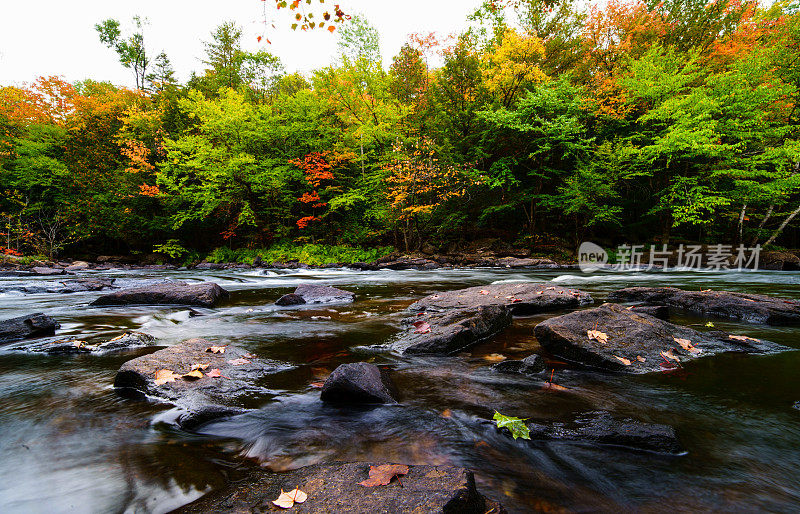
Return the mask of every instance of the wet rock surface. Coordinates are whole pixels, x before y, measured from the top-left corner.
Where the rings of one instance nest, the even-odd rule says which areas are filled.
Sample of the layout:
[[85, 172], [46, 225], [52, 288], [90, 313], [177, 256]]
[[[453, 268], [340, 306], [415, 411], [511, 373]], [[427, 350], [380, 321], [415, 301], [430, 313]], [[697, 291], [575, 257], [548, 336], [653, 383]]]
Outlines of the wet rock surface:
[[753, 323], [762, 323], [774, 325], [800, 325], [800, 301], [762, 295], [722, 291], [690, 291], [674, 288], [633, 287], [611, 292], [608, 297], [609, 301], [624, 302], [637, 302], [666, 305], [702, 315], [733, 319]]
[[37, 313], [29, 315], [23, 316], [0, 321], [0, 343], [4, 343], [36, 337], [52, 335], [61, 325], [52, 318], [42, 313]]
[[178, 513], [235, 512], [266, 512], [283, 510], [271, 504], [282, 492], [299, 488], [308, 495], [306, 502], [291, 507], [291, 512], [302, 513], [409, 513], [483, 514], [487, 512], [499, 513], [505, 511], [497, 504], [487, 500], [478, 492], [472, 472], [462, 468], [434, 466], [409, 466], [409, 473], [385, 486], [367, 487], [358, 484], [368, 478], [370, 463], [333, 463], [310, 466], [284, 473], [273, 473], [256, 469], [238, 484], [212, 492], [197, 500], [174, 511]]
[[395, 389], [387, 373], [376, 366], [365, 362], [339, 365], [325, 382], [321, 392], [321, 401], [333, 403], [370, 404], [397, 403], [394, 392]]
[[582, 414], [571, 421], [542, 424], [530, 422], [526, 423], [530, 431], [531, 440], [565, 440], [604, 445], [618, 446], [633, 449], [668, 454], [680, 454], [684, 452], [674, 429], [668, 425], [646, 423], [627, 418], [619, 418], [606, 411], [596, 411]]
[[328, 286], [310, 285], [301, 285], [291, 294], [285, 295], [276, 301], [276, 305], [281, 306], [289, 306], [307, 304], [322, 304], [349, 303], [354, 301], [355, 294], [351, 292]]
[[[203, 412], [207, 422], [209, 413], [215, 410], [221, 415], [229, 415], [231, 408], [239, 408], [237, 401], [241, 398], [260, 395], [268, 392], [258, 384], [259, 379], [291, 367], [282, 363], [259, 358], [238, 347], [226, 346], [224, 353], [213, 353], [206, 350], [215, 346], [212, 342], [201, 339], [193, 339], [126, 362], [115, 375], [114, 386], [124, 396], [139, 398], [149, 397], [173, 404], [187, 411], [186, 421]], [[202, 378], [178, 378], [173, 381], [156, 386], [155, 377], [158, 370], [170, 370], [178, 375], [186, 375], [197, 365], [203, 365]], [[220, 377], [207, 376], [214, 369], [219, 370]]]
[[511, 324], [513, 315], [522, 315], [567, 308], [575, 308], [592, 302], [591, 296], [581, 291], [542, 284], [500, 284], [475, 287], [431, 295], [412, 304], [407, 310], [413, 315], [402, 321], [404, 329], [392, 344], [393, 349], [405, 353], [430, 354], [448, 354], [460, 351], [496, 335]]
[[155, 345], [155, 337], [139, 332], [128, 332], [115, 338], [102, 342], [91, 344], [78, 338], [53, 338], [15, 345], [8, 348], [9, 351], [39, 353], [54, 355], [81, 354], [101, 354], [128, 350]]
[[[759, 353], [774, 353], [790, 349], [768, 341], [732, 335], [720, 331], [700, 332], [688, 327], [676, 325], [616, 304], [605, 304], [596, 308], [579, 311], [548, 319], [535, 327], [534, 332], [541, 345], [557, 357], [581, 365], [614, 371], [630, 373], [649, 373], [677, 367], [678, 363], [726, 352]], [[594, 337], [590, 339], [589, 331], [601, 332], [607, 339]]]
[[43, 281], [39, 284], [33, 284], [30, 282], [14, 283], [0, 286], [0, 293], [15, 292], [27, 294], [42, 294], [49, 293], [66, 294], [80, 292], [100, 291], [114, 288], [115, 279], [86, 278], [82, 279], [67, 280], [58, 282], [54, 281]]
[[182, 305], [206, 307], [211, 307], [230, 296], [228, 292], [215, 283], [205, 282], [199, 283], [170, 282], [117, 291], [102, 296], [90, 304], [94, 306], [139, 305]]

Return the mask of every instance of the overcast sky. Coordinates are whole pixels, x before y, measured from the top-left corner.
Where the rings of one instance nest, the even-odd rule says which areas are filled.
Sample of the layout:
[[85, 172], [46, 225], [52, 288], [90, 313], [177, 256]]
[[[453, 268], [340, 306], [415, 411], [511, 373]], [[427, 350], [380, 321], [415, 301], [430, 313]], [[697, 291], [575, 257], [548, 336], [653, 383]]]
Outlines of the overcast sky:
[[[145, 34], [146, 46], [152, 57], [165, 50], [182, 82], [194, 71], [204, 68], [200, 60], [204, 55], [203, 41], [209, 40], [211, 31], [224, 20], [233, 20], [244, 28], [243, 47], [248, 50], [266, 49], [280, 57], [288, 71], [306, 71], [332, 63], [336, 49], [336, 37], [326, 31], [292, 32], [288, 27], [290, 19], [272, 9], [266, 13], [278, 23], [278, 31], [264, 25], [263, 3], [259, 0], [23, 0], [6, 0], [0, 20], [0, 85], [18, 85], [44, 75], [60, 75], [70, 82], [88, 78], [133, 87], [133, 73], [122, 67], [115, 53], [100, 43], [94, 25], [104, 19], [115, 18], [123, 22], [123, 33], [130, 33], [132, 17], [137, 14], [150, 19]], [[480, 4], [482, 0], [336, 0], [344, 9], [362, 13], [380, 31], [383, 60], [388, 63], [411, 33], [435, 31], [444, 34], [458, 31], [467, 25], [466, 16]], [[266, 32], [273, 44], [258, 43], [256, 37]], [[268, 8], [274, 2], [267, 0]]]

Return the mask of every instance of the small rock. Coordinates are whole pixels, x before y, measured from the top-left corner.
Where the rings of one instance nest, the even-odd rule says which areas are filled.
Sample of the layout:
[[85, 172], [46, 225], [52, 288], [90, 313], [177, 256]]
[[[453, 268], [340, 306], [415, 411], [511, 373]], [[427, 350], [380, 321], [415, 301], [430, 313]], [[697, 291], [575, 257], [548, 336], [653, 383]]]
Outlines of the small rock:
[[294, 293], [281, 297], [276, 303], [276, 305], [285, 306], [307, 304], [349, 303], [354, 301], [355, 294], [351, 292], [328, 286], [308, 285], [302, 285], [296, 288]]
[[659, 424], [645, 423], [628, 418], [619, 419], [604, 411], [596, 411], [583, 414], [570, 422], [563, 423], [559, 422], [547, 424], [527, 423], [532, 440], [570, 440], [595, 444], [619, 446], [633, 449], [674, 455], [684, 453], [674, 429], [670, 426]]
[[500, 373], [515, 374], [525, 374], [529, 375], [533, 374], [537, 374], [545, 371], [545, 363], [543, 358], [537, 354], [533, 354], [520, 361], [516, 360], [506, 360], [493, 365], [492, 369]]
[[74, 271], [79, 271], [89, 269], [90, 267], [89, 263], [84, 261], [75, 261], [66, 267], [65, 271], [69, 272]]
[[75, 354], [106, 353], [126, 350], [148, 346], [155, 344], [155, 338], [147, 334], [136, 332], [128, 332], [118, 337], [96, 344], [89, 344], [75, 337], [52, 339], [14, 346], [9, 350], [22, 352], [43, 353], [52, 355], [61, 354]]
[[53, 335], [60, 326], [54, 319], [42, 313], [36, 313], [34, 314], [0, 321], [0, 343], [10, 342], [29, 338]]
[[52, 275], [62, 275], [66, 273], [65, 270], [56, 268], [44, 267], [35, 267], [31, 269], [31, 272], [37, 275], [47, 276]]
[[365, 404], [397, 403], [392, 392], [394, 387], [387, 375], [376, 366], [368, 363], [360, 362], [341, 365], [335, 369], [325, 382], [321, 392], [321, 400], [326, 402], [335, 403]]
[[230, 296], [228, 292], [215, 283], [206, 282], [190, 284], [182, 282], [169, 282], [137, 288], [118, 291], [104, 295], [90, 304], [94, 306], [139, 305], [181, 305], [211, 307], [221, 300]]

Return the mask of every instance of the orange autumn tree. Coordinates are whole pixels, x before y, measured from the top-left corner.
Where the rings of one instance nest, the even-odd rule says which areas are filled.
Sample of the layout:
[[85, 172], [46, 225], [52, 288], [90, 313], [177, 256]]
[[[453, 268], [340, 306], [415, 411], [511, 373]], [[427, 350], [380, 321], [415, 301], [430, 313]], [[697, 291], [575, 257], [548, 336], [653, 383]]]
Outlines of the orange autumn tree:
[[[325, 210], [328, 206], [328, 200], [334, 195], [341, 192], [341, 188], [336, 186], [334, 182], [335, 178], [333, 170], [346, 166], [357, 156], [350, 152], [325, 151], [327, 152], [312, 152], [299, 159], [289, 161], [304, 172], [305, 181], [312, 189], [303, 193], [298, 199], [302, 206], [305, 216], [297, 220], [296, 224], [302, 230], [309, 228], [313, 224], [322, 221], [330, 212]], [[314, 237], [313, 230], [311, 236], [313, 241]]]
[[458, 166], [441, 163], [437, 157], [433, 140], [423, 137], [409, 145], [393, 144], [393, 162], [386, 167], [386, 196], [403, 237], [406, 252], [423, 244], [422, 233], [428, 229], [428, 224], [446, 202], [464, 197], [470, 187], [479, 181], [468, 173], [468, 165]]

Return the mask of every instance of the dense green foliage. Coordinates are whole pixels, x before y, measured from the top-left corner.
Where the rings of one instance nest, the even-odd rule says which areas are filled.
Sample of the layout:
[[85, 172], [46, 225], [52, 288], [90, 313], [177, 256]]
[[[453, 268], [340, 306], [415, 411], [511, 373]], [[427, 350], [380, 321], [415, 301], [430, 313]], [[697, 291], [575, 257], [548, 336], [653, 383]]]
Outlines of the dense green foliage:
[[676, 0], [662, 3], [613, 0], [586, 12], [568, 0], [490, 0], [470, 18], [467, 30], [445, 42], [423, 35], [411, 36], [386, 71], [381, 65], [377, 31], [357, 16], [339, 29], [340, 56], [329, 66], [306, 76], [286, 72], [278, 59], [267, 52], [247, 53], [240, 48], [241, 30], [232, 22], [223, 23], [207, 41], [206, 69], [178, 85], [165, 52], [149, 63], [138, 17], [135, 35], [124, 38], [118, 22], [109, 19], [96, 26], [100, 37], [137, 76], [138, 91], [90, 81], [72, 85], [50, 77], [25, 87], [0, 87], [0, 213], [3, 217], [4, 247], [26, 252], [160, 252], [178, 260], [213, 250], [210, 260], [307, 259], [316, 263], [369, 259], [381, 255], [346, 248], [393, 246], [406, 251], [491, 236], [534, 247], [570, 247], [589, 237], [610, 244], [626, 241], [645, 243], [681, 239], [730, 244], [763, 242], [797, 246], [800, 205], [800, 147], [797, 103], [800, 89], [800, 16], [796, 5], [781, 1], [769, 7], [735, 1]]

